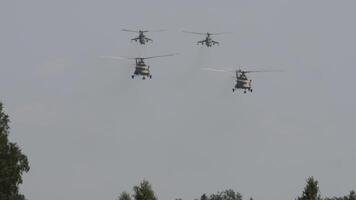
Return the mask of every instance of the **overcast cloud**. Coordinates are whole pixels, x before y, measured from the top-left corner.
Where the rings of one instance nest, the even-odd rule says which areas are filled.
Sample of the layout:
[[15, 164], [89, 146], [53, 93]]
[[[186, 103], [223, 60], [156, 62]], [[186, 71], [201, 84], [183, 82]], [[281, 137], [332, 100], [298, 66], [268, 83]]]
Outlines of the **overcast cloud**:
[[[144, 178], [150, 181], [160, 200], [172, 200], [179, 197], [188, 200], [200, 197], [202, 193], [210, 193], [229, 188], [241, 192], [245, 198], [285, 200], [294, 198], [301, 194], [307, 176], [315, 176], [319, 181], [322, 194], [329, 196], [343, 195], [356, 188], [356, 147], [355, 142], [356, 96], [354, 91], [356, 70], [355, 39], [356, 0], [234, 0], [228, 1], [198, 0], [194, 1], [140, 0], [63, 0], [59, 1], [37, 0], [1, 0], [0, 5], [0, 98], [11, 118], [11, 140], [17, 142], [30, 159], [31, 169], [25, 176], [21, 190], [29, 200], [56, 200], [71, 199], [82, 200], [115, 199], [122, 190], [130, 190]], [[232, 93], [233, 75], [201, 71], [201, 67], [235, 68], [239, 64], [255, 66], [251, 69], [284, 69], [284, 73], [268, 73], [252, 74], [254, 93], [245, 95]], [[101, 59], [100, 56], [150, 56], [179, 52], [178, 56], [147, 60], [152, 70], [153, 80], [130, 79], [133, 72], [132, 62]], [[137, 35], [120, 31], [124, 28], [165, 29], [169, 31], [147, 34], [155, 41], [145, 48], [129, 41]], [[201, 36], [185, 34], [180, 30], [204, 32], [234, 32], [230, 34], [214, 37], [222, 45], [209, 49], [195, 45]]]

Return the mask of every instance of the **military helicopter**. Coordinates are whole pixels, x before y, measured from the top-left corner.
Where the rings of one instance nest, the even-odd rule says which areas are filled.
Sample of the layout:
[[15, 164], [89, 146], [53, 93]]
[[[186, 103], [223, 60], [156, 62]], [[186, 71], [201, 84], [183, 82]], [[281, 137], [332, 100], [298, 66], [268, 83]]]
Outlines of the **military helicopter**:
[[248, 79], [247, 75], [245, 75], [249, 73], [268, 72], [281, 72], [281, 70], [242, 70], [240, 66], [240, 68], [236, 70], [228, 70], [209, 68], [202, 68], [202, 70], [205, 70], [217, 72], [226, 72], [231, 73], [231, 72], [235, 73], [235, 81], [236, 81], [232, 90], [234, 92], [237, 90], [241, 89], [245, 94], [247, 91], [251, 92], [253, 91], [252, 84], [251, 85], [252, 80]]
[[152, 78], [152, 76], [150, 72], [150, 66], [144, 63], [146, 62], [143, 62], [147, 59], [162, 57], [164, 57], [176, 55], [177, 54], [167, 54], [165, 55], [154, 56], [148, 57], [136, 57], [132, 58], [124, 57], [103, 56], [102, 57], [102, 58], [117, 59], [121, 60], [124, 59], [135, 60], [135, 68], [134, 72], [131, 77], [133, 80], [135, 77], [136, 76], [142, 76], [143, 81], [144, 80], [147, 78]]
[[227, 34], [227, 32], [219, 33], [211, 33], [207, 32], [205, 33], [193, 32], [187, 31], [183, 31], [184, 33], [195, 34], [202, 35], [206, 35], [206, 38], [203, 40], [197, 42], [197, 45], [201, 44], [202, 45], [206, 45], [208, 47], [212, 47], [214, 45], [219, 45], [219, 42], [215, 41], [211, 38], [212, 35], [216, 35]]
[[132, 32], [140, 34], [138, 36], [138, 37], [131, 39], [131, 43], [133, 41], [138, 42], [142, 45], [144, 45], [149, 42], [153, 43], [153, 40], [145, 36], [144, 33], [151, 32], [161, 32], [166, 30], [151, 30], [153, 31], [145, 30], [136, 30], [122, 29], [122, 31], [128, 32]]

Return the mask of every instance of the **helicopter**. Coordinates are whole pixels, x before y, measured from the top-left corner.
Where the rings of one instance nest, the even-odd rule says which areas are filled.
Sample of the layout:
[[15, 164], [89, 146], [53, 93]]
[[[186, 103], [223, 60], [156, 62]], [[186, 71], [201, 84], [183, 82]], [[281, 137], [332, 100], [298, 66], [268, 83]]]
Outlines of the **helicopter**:
[[165, 30], [155, 30], [151, 31], [147, 30], [136, 30], [122, 29], [122, 31], [128, 32], [132, 32], [140, 34], [138, 36], [138, 37], [131, 39], [131, 43], [133, 41], [138, 42], [142, 45], [144, 45], [149, 42], [153, 43], [153, 40], [147, 37], [146, 37], [144, 33], [151, 32], [160, 32]]
[[202, 35], [206, 35], [206, 38], [203, 40], [197, 42], [197, 45], [201, 44], [202, 45], [206, 45], [208, 47], [212, 47], [214, 45], [218, 45], [221, 44], [217, 41], [215, 41], [210, 37], [213, 35], [218, 35], [225, 34], [228, 32], [218, 33], [211, 33], [207, 32], [205, 33], [193, 32], [187, 31], [183, 31], [184, 33], [195, 34]]
[[252, 84], [252, 80], [248, 78], [246, 74], [250, 73], [267, 72], [281, 72], [281, 70], [242, 70], [240, 66], [240, 68], [236, 70], [228, 70], [209, 68], [202, 68], [202, 70], [205, 70], [217, 72], [226, 72], [231, 73], [231, 72], [235, 73], [235, 81], [236, 81], [232, 90], [234, 92], [240, 89], [241, 91], [242, 89], [244, 93], [247, 93], [247, 91], [251, 92], [253, 91]]
[[148, 59], [162, 57], [173, 56], [176, 54], [168, 54], [164, 55], [155, 56], [147, 57], [136, 57], [132, 58], [124, 57], [103, 56], [102, 57], [102, 58], [117, 59], [121, 60], [124, 59], [135, 60], [135, 68], [134, 72], [131, 76], [132, 80], [133, 78], [134, 80], [135, 76], [142, 76], [143, 81], [144, 80], [147, 78], [152, 79], [152, 75], [150, 72], [150, 66], [145, 63], [145, 60]]

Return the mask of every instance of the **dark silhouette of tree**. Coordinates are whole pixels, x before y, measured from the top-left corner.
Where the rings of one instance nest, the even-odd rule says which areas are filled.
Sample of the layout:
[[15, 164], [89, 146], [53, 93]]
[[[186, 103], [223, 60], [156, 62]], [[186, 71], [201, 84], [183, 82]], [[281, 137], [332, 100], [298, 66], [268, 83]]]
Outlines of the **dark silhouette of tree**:
[[236, 192], [235, 191], [231, 189], [227, 189], [227, 190], [221, 192], [215, 193], [217, 194], [212, 194], [209, 196], [209, 200], [242, 200], [242, 195], [240, 193]]
[[204, 193], [200, 198], [200, 200], [208, 200], [208, 198], [206, 194]]
[[152, 187], [148, 181], [144, 180], [139, 184], [141, 185], [135, 186], [133, 187], [134, 193], [133, 197], [134, 197], [135, 200], [157, 200], [157, 197], [156, 197], [152, 188]]
[[125, 191], [124, 191], [119, 195], [118, 200], [131, 200], [131, 197], [129, 193]]
[[356, 200], [356, 195], [355, 191], [351, 190], [353, 191], [350, 191], [349, 195], [341, 197], [338, 197], [326, 198], [323, 200]]
[[314, 177], [310, 177], [307, 179], [307, 183], [304, 189], [302, 196], [297, 198], [297, 200], [321, 200], [320, 192], [319, 189], [318, 185], [318, 181], [313, 178]]
[[351, 190], [353, 191], [350, 191], [349, 195], [347, 196], [348, 198], [348, 200], [356, 200], [356, 195], [355, 191]]
[[227, 190], [226, 190], [220, 193], [222, 197], [223, 200], [242, 200], [242, 195], [240, 193], [233, 191], [235, 190], [229, 189]]
[[4, 113], [2, 104], [0, 101], [0, 200], [24, 200], [25, 198], [23, 195], [19, 194], [19, 186], [22, 182], [22, 176], [23, 172], [28, 172], [30, 168], [27, 157], [23, 154], [22, 154], [21, 150], [16, 143], [12, 143], [8, 140], [9, 130], [9, 117]]

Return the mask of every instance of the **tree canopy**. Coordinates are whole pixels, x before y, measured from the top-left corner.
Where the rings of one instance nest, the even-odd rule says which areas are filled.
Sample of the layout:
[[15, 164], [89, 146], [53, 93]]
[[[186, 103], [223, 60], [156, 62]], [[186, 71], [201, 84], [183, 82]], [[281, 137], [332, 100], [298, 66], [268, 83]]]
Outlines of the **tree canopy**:
[[0, 200], [23, 200], [24, 196], [20, 194], [18, 188], [22, 181], [22, 176], [23, 172], [28, 172], [30, 168], [27, 157], [21, 151], [21, 150], [16, 143], [13, 143], [8, 140], [9, 130], [10, 129], [9, 124], [10, 121], [8, 116], [4, 113], [2, 104], [0, 101]]
[[[356, 200], [356, 192], [352, 190], [349, 194], [341, 197], [326, 197], [322, 198], [319, 189], [318, 181], [313, 177], [309, 177], [306, 182], [304, 189], [301, 196], [296, 198], [295, 200]], [[133, 193], [134, 200], [158, 200], [152, 188], [151, 184], [148, 181], [144, 180], [138, 185], [133, 187], [134, 195]], [[225, 190], [208, 195], [205, 193], [201, 195], [199, 199], [193, 199], [196, 200], [241, 200], [243, 199], [241, 194], [231, 189], [227, 189]], [[124, 191], [119, 196], [118, 200], [131, 200], [130, 194]], [[251, 196], [248, 200], [254, 200]], [[182, 200], [181, 198], [177, 198], [174, 200]]]
[[298, 197], [297, 200], [321, 200], [320, 192], [319, 190], [318, 181], [313, 178], [315, 177], [310, 177], [307, 179], [307, 183], [304, 189], [302, 196]]
[[242, 200], [242, 195], [240, 193], [236, 192], [235, 191], [231, 189], [228, 189], [221, 192], [217, 192], [216, 194], [211, 194], [209, 198], [209, 200]]
[[342, 197], [338, 197], [326, 198], [323, 200], [356, 200], [356, 195], [355, 191], [351, 190], [353, 191], [350, 191], [349, 195], [348, 195]]
[[129, 193], [125, 191], [124, 191], [119, 195], [118, 200], [131, 200], [131, 197]]
[[151, 185], [148, 181], [144, 180], [137, 186], [134, 186], [133, 188], [134, 192], [133, 196], [135, 200], [157, 200], [157, 197], [155, 195]]

